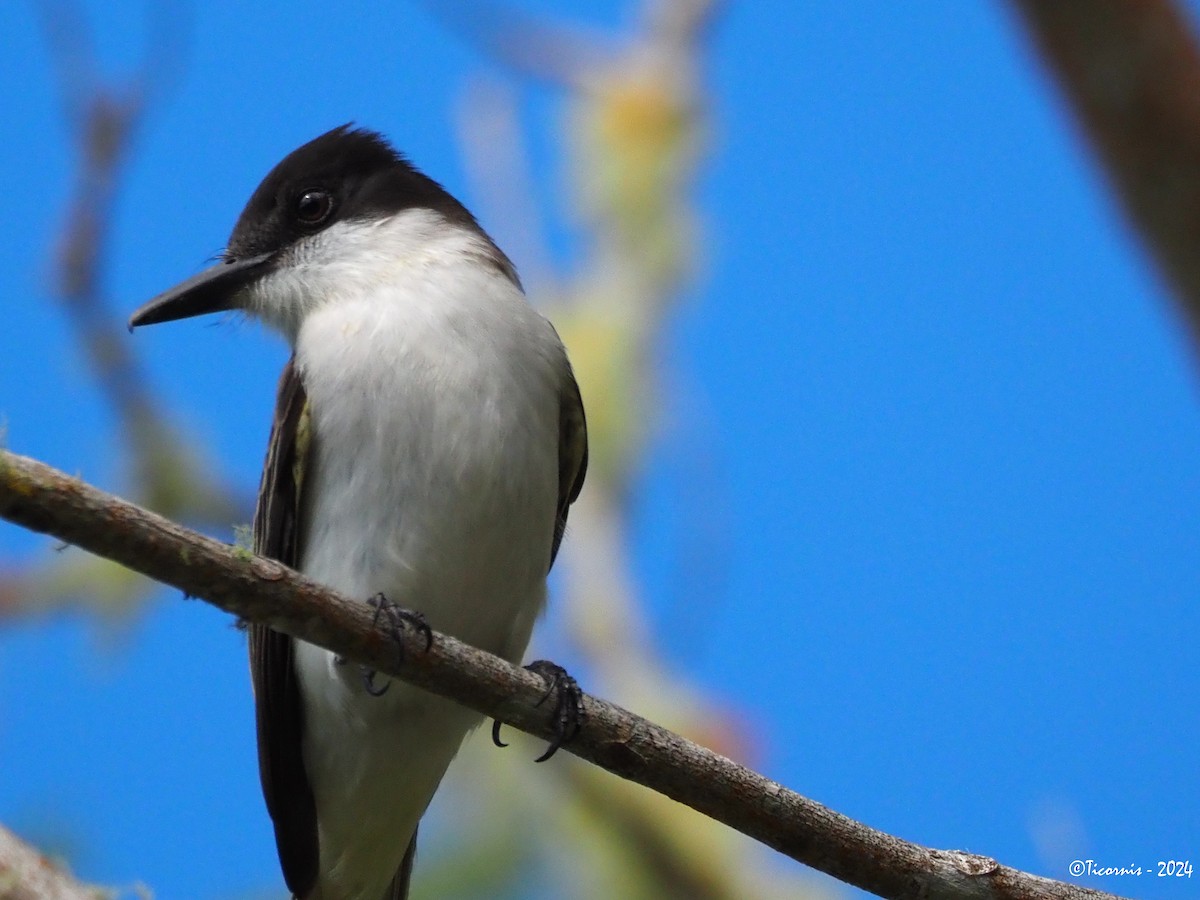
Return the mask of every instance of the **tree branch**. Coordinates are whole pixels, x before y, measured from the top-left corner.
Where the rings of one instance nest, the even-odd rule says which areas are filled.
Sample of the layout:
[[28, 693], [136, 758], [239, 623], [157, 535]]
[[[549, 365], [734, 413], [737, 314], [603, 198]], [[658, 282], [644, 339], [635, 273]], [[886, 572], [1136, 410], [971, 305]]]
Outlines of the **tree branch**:
[[[543, 705], [545, 686], [540, 677], [439, 633], [426, 653], [422, 636], [406, 632], [399, 649], [391, 635], [373, 625], [371, 608], [360, 600], [346, 598], [279, 564], [202, 536], [36, 461], [0, 450], [0, 517], [79, 546], [209, 602], [229, 612], [321, 646], [543, 738], [552, 737], [551, 715]], [[612, 704], [586, 696], [586, 723], [567, 750], [616, 774], [669, 796], [799, 861], [880, 896], [896, 898], [1099, 898], [1111, 895], [1027, 874], [974, 854], [926, 848], [879, 832], [803, 797], [754, 772]]]
[[112, 895], [107, 890], [82, 884], [63, 869], [38, 851], [22, 841], [10, 831], [0, 825], [0, 900], [104, 900]]
[[1133, 225], [1140, 231], [1186, 314], [1195, 340], [1200, 341], [1200, 207], [1200, 53], [1185, 14], [1169, 0], [1012, 0], [1103, 164]]

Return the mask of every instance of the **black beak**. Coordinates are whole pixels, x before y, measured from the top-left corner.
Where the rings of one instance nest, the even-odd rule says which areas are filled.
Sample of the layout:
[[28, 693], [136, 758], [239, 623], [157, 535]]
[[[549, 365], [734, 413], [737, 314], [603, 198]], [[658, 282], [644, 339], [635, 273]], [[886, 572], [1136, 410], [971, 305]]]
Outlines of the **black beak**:
[[130, 330], [138, 326], [161, 323], [234, 308], [237, 295], [247, 286], [268, 272], [273, 254], [265, 254], [243, 259], [230, 259], [212, 266], [169, 290], [156, 296], [133, 313], [129, 321]]

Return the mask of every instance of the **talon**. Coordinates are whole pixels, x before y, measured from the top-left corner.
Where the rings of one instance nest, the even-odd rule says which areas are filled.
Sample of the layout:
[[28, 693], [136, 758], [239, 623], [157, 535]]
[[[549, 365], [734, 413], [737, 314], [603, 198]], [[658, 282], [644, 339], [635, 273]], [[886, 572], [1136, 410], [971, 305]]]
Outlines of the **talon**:
[[372, 697], [379, 697], [386, 693], [391, 684], [390, 678], [382, 687], [377, 687], [374, 682], [378, 672], [363, 665], [360, 670], [362, 676], [364, 688]]
[[[582, 700], [584, 695], [575, 679], [560, 666], [548, 660], [537, 660], [524, 668], [538, 675], [547, 683], [547, 691], [538, 702], [538, 707], [552, 696], [557, 695], [554, 710], [554, 736], [547, 749], [535, 762], [543, 762], [551, 758], [560, 747], [574, 739], [581, 730], [585, 715]], [[495, 720], [493, 724], [492, 737], [494, 744], [501, 747], [508, 746], [499, 739], [501, 721]]]
[[381, 615], [386, 617], [388, 630], [398, 646], [401, 663], [403, 659], [403, 644], [400, 636], [405, 627], [413, 627], [425, 637], [425, 653], [431, 649], [433, 640], [433, 631], [426, 618], [422, 613], [397, 606], [382, 593], [377, 593], [366, 602], [376, 611], [372, 623], [372, 627], [378, 627]]
[[[413, 627], [425, 636], [425, 652], [432, 648], [433, 632], [424, 615], [420, 613], [402, 608], [393, 603], [383, 593], [378, 593], [366, 601], [375, 611], [372, 623], [372, 628], [379, 628], [381, 616], [385, 621], [382, 625], [396, 645], [398, 661], [402, 664], [405, 658], [404, 653], [403, 632], [406, 627]], [[369, 695], [376, 697], [382, 696], [391, 684], [390, 680], [381, 687], [374, 684], [378, 673], [374, 670], [362, 666], [361, 671], [364, 688]], [[346, 661], [339, 657], [335, 661], [341, 665]]]
[[498, 719], [493, 721], [492, 730], [492, 740], [495, 746], [502, 748], [509, 746], [508, 743], [504, 742], [500, 739], [500, 730], [502, 726], [502, 722]]

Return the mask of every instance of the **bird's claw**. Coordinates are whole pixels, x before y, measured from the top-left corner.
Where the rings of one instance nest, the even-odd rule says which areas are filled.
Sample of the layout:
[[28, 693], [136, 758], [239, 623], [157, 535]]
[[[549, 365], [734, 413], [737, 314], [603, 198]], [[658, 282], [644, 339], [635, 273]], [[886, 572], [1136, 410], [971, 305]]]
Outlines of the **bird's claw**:
[[377, 628], [381, 617], [386, 617], [388, 630], [394, 639], [403, 660], [403, 640], [401, 636], [405, 628], [412, 627], [425, 637], [425, 652], [432, 648], [433, 632], [424, 614], [401, 607], [391, 601], [383, 593], [377, 593], [366, 602], [376, 611], [371, 625]]
[[390, 679], [380, 687], [375, 684], [375, 679], [377, 675], [377, 671], [364, 665], [359, 667], [364, 689], [370, 696], [379, 697], [386, 693], [391, 683]]
[[[556, 696], [554, 711], [554, 736], [547, 749], [535, 762], [543, 762], [551, 758], [560, 747], [574, 739], [582, 728], [585, 716], [583, 704], [583, 694], [576, 680], [562, 667], [548, 660], [537, 660], [523, 668], [540, 676], [547, 684], [547, 690], [538, 702], [539, 706], [552, 695]], [[501, 721], [495, 719], [492, 730], [492, 741], [500, 748], [508, 745], [500, 740]]]
[[[398, 662], [403, 663], [405, 656], [403, 637], [404, 630], [411, 627], [423, 635], [425, 639], [425, 652], [432, 648], [433, 632], [426, 618], [422, 613], [400, 607], [391, 601], [383, 593], [377, 593], [366, 602], [376, 611], [371, 624], [373, 628], [379, 627], [381, 617], [385, 620], [384, 626], [397, 647]], [[382, 696], [391, 684], [390, 680], [381, 687], [374, 684], [378, 671], [363, 665], [360, 669], [365, 691], [372, 696]]]

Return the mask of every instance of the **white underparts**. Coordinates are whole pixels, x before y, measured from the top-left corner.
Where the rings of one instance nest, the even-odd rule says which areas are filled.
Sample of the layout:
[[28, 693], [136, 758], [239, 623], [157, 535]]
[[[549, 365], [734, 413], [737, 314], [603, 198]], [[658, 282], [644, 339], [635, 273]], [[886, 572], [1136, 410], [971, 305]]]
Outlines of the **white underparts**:
[[[488, 258], [483, 238], [428, 211], [410, 210], [382, 222], [340, 223], [297, 247], [290, 262], [249, 291], [249, 309], [289, 337], [310, 404], [314, 448], [302, 504], [301, 570], [317, 580], [364, 601], [380, 591], [396, 604], [425, 613], [431, 626], [515, 661], [520, 659], [544, 602], [557, 500], [559, 392], [569, 368], [555, 332]], [[412, 833], [465, 733], [478, 721], [473, 714], [399, 683], [380, 697], [368, 696], [355, 665], [338, 665], [327, 651], [301, 643], [296, 661], [307, 713], [304, 755], [318, 810], [321, 848], [319, 894], [326, 898], [379, 900], [400, 862]]]

